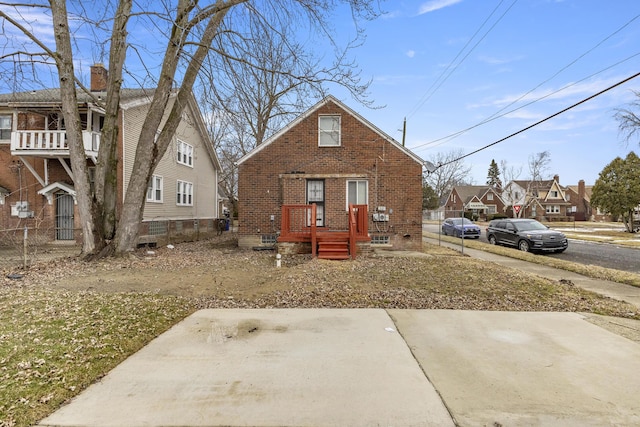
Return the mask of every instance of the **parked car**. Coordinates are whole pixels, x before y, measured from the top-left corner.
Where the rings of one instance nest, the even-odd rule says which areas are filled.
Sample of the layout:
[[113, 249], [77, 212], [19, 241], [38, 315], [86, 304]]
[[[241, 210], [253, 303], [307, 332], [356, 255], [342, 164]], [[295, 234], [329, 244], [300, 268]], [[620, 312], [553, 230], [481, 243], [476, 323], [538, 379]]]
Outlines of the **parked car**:
[[464, 237], [479, 238], [481, 234], [481, 230], [480, 227], [470, 220], [466, 218], [446, 218], [442, 224], [442, 233], [445, 235], [450, 235], [458, 237], [462, 237], [463, 232], [464, 233]]
[[533, 219], [498, 219], [490, 222], [486, 232], [486, 236], [490, 244], [496, 245], [497, 244], [517, 247], [519, 249], [526, 252], [562, 252], [566, 250], [568, 246], [568, 241], [565, 235], [561, 232], [549, 229], [548, 227]]

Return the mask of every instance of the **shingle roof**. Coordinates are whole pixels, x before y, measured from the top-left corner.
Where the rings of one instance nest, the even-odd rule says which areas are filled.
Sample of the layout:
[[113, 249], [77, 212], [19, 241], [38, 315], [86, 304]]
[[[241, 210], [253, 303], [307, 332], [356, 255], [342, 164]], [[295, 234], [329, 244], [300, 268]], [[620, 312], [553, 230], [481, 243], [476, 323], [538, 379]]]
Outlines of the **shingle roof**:
[[[23, 92], [17, 92], [5, 94], [0, 94], [0, 106], [13, 106], [19, 104], [52, 104], [59, 103], [61, 98], [60, 93], [60, 88], [54, 89], [47, 89]], [[152, 98], [155, 89], [121, 89], [121, 101], [128, 101], [136, 99]], [[77, 90], [78, 102], [83, 103], [95, 101], [90, 95], [83, 91]], [[93, 92], [92, 95], [101, 99], [106, 99], [106, 92]]]
[[488, 191], [492, 190], [492, 187], [487, 185], [480, 186], [474, 185], [466, 185], [462, 186], [456, 186], [455, 189], [461, 199], [466, 203], [474, 197], [482, 198], [483, 195]]

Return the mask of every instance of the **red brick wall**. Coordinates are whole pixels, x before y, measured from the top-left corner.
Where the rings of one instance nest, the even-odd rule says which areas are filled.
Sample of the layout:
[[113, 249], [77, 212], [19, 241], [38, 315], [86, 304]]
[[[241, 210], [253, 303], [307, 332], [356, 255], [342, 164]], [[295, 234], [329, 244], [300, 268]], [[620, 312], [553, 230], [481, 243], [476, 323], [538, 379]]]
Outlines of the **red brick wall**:
[[[0, 229], [3, 230], [26, 227], [39, 230], [39, 239], [46, 239], [51, 240], [55, 239], [55, 200], [50, 206], [46, 197], [37, 193], [43, 187], [40, 183], [18, 158], [10, 155], [10, 144], [1, 144], [0, 149], [0, 186], [9, 190], [11, 194], [5, 198], [5, 204], [0, 206]], [[47, 170], [50, 183], [60, 181], [73, 185], [71, 180], [58, 160], [48, 160]], [[11, 216], [11, 206], [21, 200], [29, 203], [29, 210], [34, 212], [33, 218], [20, 218], [16, 216]], [[28, 156], [27, 161], [37, 172], [41, 178], [45, 178], [45, 163], [43, 159]]]
[[[346, 199], [346, 181], [359, 179], [368, 181], [369, 221], [370, 234], [374, 234], [376, 230], [370, 216], [377, 206], [386, 206], [390, 221], [385, 227], [395, 245], [420, 246], [421, 242], [422, 165], [334, 103], [330, 102], [312, 113], [268, 146], [240, 164], [238, 185], [239, 205], [238, 231], [240, 243], [245, 242], [259, 243], [260, 236], [280, 229], [281, 204], [304, 204], [306, 200], [306, 179], [323, 179], [325, 183], [325, 226], [329, 229], [347, 229]], [[318, 114], [341, 114], [341, 147], [318, 147]], [[276, 217], [272, 225], [270, 220], [272, 214]]]

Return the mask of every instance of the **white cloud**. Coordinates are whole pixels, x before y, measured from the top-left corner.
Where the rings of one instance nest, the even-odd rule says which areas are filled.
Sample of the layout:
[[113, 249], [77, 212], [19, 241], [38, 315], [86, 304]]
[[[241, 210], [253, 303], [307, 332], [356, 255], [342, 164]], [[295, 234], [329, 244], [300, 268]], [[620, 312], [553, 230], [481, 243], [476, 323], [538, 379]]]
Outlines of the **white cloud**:
[[416, 52], [414, 50], [410, 50], [406, 52], [406, 55], [410, 58], [416, 57], [415, 56]]
[[432, 12], [461, 2], [463, 0], [431, 0], [421, 5], [419, 9], [418, 14], [420, 15]]

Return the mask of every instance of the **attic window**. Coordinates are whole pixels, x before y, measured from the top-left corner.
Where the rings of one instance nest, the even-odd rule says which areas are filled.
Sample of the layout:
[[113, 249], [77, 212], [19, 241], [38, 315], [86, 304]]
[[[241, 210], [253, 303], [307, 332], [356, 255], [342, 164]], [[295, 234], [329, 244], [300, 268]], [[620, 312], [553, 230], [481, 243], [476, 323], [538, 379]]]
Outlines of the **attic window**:
[[337, 146], [341, 146], [341, 130], [340, 115], [320, 115], [318, 124], [319, 134], [319, 146], [324, 147]]

